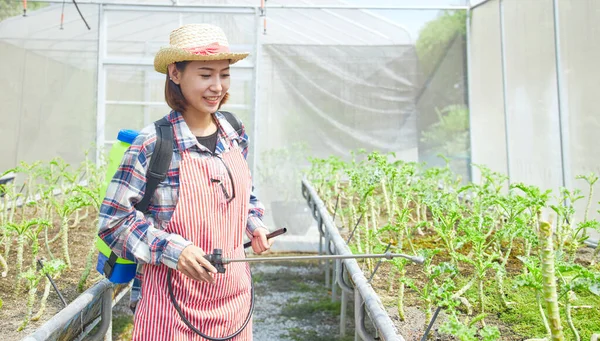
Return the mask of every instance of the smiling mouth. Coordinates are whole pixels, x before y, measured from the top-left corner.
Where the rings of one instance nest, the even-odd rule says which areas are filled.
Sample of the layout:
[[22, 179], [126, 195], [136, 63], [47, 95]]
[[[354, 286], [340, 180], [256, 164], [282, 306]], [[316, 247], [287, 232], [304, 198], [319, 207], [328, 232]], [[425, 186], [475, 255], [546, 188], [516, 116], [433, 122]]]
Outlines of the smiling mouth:
[[207, 96], [203, 97], [208, 101], [213, 102], [215, 102], [219, 100], [220, 98], [220, 96], [206, 97]]

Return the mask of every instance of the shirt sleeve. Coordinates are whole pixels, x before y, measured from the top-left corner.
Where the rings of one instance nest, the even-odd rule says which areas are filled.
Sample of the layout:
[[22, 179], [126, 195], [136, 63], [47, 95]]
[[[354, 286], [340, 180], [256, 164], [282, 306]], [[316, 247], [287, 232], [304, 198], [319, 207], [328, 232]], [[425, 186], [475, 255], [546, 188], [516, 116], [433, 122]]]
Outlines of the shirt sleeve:
[[[255, 190], [252, 184], [252, 189], [250, 197], [248, 213], [247, 224], [247, 233], [249, 238], [252, 238], [254, 230], [258, 228], [263, 228], [267, 229], [266, 225], [262, 221], [265, 209], [263, 205], [255, 195]], [[247, 159], [248, 150], [249, 146], [249, 138], [246, 133], [244, 125], [242, 125], [241, 141], [239, 145], [242, 150], [243, 157]]]
[[100, 209], [99, 220], [99, 236], [111, 249], [118, 257], [126, 259], [142, 264], [146, 263], [156, 265], [163, 264], [171, 268], [176, 269], [179, 257], [184, 248], [192, 243], [178, 234], [168, 233], [155, 227], [151, 222], [146, 219], [143, 213], [135, 209], [134, 205], [142, 200], [145, 191], [149, 149], [153, 149], [156, 139], [155, 135], [151, 137], [140, 134], [125, 153], [118, 169], [110, 183]]

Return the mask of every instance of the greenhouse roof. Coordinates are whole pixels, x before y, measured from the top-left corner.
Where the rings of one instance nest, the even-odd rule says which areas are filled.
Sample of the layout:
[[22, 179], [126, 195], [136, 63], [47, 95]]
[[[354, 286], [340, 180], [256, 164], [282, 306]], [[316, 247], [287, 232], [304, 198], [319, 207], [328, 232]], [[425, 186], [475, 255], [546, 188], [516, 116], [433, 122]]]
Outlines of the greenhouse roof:
[[[98, 44], [98, 3], [103, 3], [105, 7], [107, 49], [109, 56], [144, 59], [146, 64], [159, 48], [168, 44], [168, 33], [182, 23], [209, 22], [222, 26], [229, 36], [233, 50], [253, 50], [254, 38], [258, 32], [262, 44], [277, 44], [339, 46], [372, 46], [413, 45], [414, 39], [403, 26], [372, 11], [352, 9], [285, 9], [281, 7], [301, 4], [307, 6], [316, 5], [316, 1], [280, 0], [268, 0], [269, 6], [281, 6], [280, 8], [268, 8], [266, 14], [266, 34], [263, 34], [263, 17], [257, 25], [254, 9], [259, 2], [254, 0], [196, 0], [180, 1], [176, 7], [169, 1], [127, 0], [127, 4], [114, 0], [87, 2], [81, 1], [79, 6], [83, 16], [90, 27], [89, 31], [73, 4], [67, 2], [64, 6], [64, 23], [62, 29], [60, 21], [63, 3], [51, 3], [45, 8], [30, 12], [27, 17], [19, 16], [0, 21], [0, 41], [7, 43], [72, 64], [87, 63], [97, 58]], [[327, 5], [346, 4], [341, 1], [326, 1]], [[215, 7], [207, 8], [207, 3]]]

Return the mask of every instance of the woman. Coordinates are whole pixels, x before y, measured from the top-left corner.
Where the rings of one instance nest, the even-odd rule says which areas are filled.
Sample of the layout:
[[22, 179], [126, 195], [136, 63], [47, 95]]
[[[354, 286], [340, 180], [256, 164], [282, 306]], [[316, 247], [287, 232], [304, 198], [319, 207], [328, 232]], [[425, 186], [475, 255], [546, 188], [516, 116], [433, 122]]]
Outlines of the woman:
[[[141, 298], [135, 309], [133, 340], [205, 340], [192, 327], [209, 337], [222, 338], [233, 334], [242, 327], [248, 315], [251, 299], [251, 276], [247, 263], [232, 263], [226, 266], [226, 274], [220, 274], [203, 256], [216, 248], [222, 249], [224, 258], [244, 258], [243, 235], [245, 230], [251, 239], [253, 251], [260, 254], [270, 248], [272, 241], [267, 239], [268, 230], [262, 222], [263, 207], [253, 194], [250, 172], [245, 159], [248, 151], [248, 138], [242, 127], [240, 135], [218, 110], [227, 98], [230, 85], [230, 65], [246, 57], [248, 53], [231, 53], [224, 33], [219, 27], [203, 24], [191, 24], [175, 29], [170, 36], [170, 46], [159, 51], [154, 62], [156, 71], [167, 74], [165, 93], [167, 103], [174, 110], [166, 117], [173, 125], [174, 153], [166, 179], [157, 188], [146, 215], [133, 207], [144, 195], [147, 169], [157, 139], [154, 125], [144, 128], [127, 152], [117, 173], [111, 183], [101, 208], [99, 235], [119, 257], [129, 259], [143, 265]], [[252, 340], [252, 322], [231, 340]], [[175, 300], [169, 297], [169, 284]]]

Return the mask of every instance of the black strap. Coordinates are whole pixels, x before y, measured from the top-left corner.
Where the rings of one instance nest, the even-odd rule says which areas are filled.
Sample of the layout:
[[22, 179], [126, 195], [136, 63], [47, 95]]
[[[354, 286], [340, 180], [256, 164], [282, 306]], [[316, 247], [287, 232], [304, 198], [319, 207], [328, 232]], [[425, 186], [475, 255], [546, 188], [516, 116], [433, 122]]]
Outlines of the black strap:
[[218, 111], [222, 114], [223, 114], [229, 123], [234, 129], [240, 137], [242, 134], [242, 123], [235, 115], [230, 112], [224, 111]]
[[104, 273], [107, 278], [110, 278], [112, 274], [118, 257], [117, 256], [112, 250], [109, 257], [104, 264], [103, 269]]
[[154, 151], [151, 157], [150, 164], [146, 176], [146, 187], [144, 196], [140, 202], [136, 205], [136, 209], [142, 212], [146, 212], [148, 208], [151, 199], [159, 183], [165, 179], [171, 162], [173, 151], [173, 142], [174, 140], [172, 124], [165, 118], [164, 118], [155, 122], [157, 138]]

